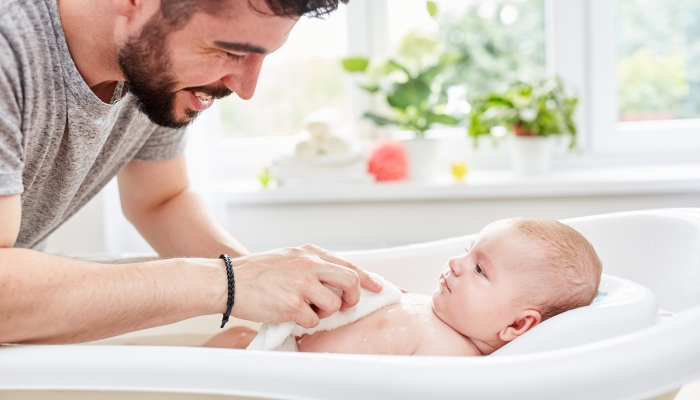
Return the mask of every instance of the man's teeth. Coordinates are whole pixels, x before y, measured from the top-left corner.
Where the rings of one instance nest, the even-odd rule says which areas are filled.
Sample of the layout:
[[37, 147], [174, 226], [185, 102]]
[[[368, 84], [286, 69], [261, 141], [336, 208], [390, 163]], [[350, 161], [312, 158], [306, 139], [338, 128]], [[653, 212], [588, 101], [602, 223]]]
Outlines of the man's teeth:
[[212, 99], [212, 96], [205, 94], [207, 93], [199, 92], [194, 92], [194, 95], [198, 97], [200, 100], [204, 101]]

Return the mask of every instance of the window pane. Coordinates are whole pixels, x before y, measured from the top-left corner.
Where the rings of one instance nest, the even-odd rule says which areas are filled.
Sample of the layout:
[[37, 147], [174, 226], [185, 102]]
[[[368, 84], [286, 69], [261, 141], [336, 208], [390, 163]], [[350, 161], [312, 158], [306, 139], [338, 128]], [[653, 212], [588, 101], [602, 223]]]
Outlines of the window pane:
[[347, 52], [347, 41], [345, 15], [345, 9], [343, 5], [326, 20], [302, 18], [293, 29], [285, 45], [265, 59], [254, 97], [250, 100], [244, 101], [234, 95], [221, 101], [222, 119], [222, 128], [225, 136], [291, 135], [299, 131], [302, 117], [317, 109], [328, 106], [336, 107], [344, 113], [345, 105], [343, 78], [340, 60]]
[[446, 86], [453, 85], [466, 86], [469, 98], [487, 91], [497, 90], [505, 84], [517, 80], [533, 81], [544, 78], [545, 68], [544, 0], [437, 0], [438, 12], [437, 18], [431, 18], [426, 9], [426, 2], [421, 0], [389, 0], [390, 38], [392, 49], [398, 49], [401, 38], [408, 32], [417, 29], [438, 34], [445, 51], [462, 56], [462, 60], [450, 75]]
[[617, 43], [619, 57], [617, 67], [619, 102], [619, 115], [621, 121], [645, 120], [658, 120], [700, 117], [700, 3], [696, 0], [618, 0]]

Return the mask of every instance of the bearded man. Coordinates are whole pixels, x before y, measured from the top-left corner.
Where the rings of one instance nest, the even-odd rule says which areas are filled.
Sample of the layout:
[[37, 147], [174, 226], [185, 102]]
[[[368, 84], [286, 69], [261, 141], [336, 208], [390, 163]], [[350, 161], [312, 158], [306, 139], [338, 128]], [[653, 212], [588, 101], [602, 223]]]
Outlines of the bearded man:
[[[0, 0], [0, 343], [64, 343], [89, 341], [208, 314], [231, 312], [232, 316], [260, 322], [294, 321], [308, 328], [316, 325], [319, 319], [358, 302], [361, 287], [377, 292], [382, 288], [353, 264], [313, 245], [252, 255], [219, 225], [188, 186], [184, 155], [184, 128], [216, 99], [235, 93], [243, 99], [252, 98], [264, 57], [281, 46], [301, 15], [321, 16], [337, 9], [338, 0]], [[117, 265], [98, 264], [41, 253], [46, 238], [102, 189], [116, 175], [124, 214], [163, 258], [157, 261]], [[342, 299], [329, 290], [324, 283], [343, 290]], [[216, 258], [220, 253], [230, 254], [231, 261]]]

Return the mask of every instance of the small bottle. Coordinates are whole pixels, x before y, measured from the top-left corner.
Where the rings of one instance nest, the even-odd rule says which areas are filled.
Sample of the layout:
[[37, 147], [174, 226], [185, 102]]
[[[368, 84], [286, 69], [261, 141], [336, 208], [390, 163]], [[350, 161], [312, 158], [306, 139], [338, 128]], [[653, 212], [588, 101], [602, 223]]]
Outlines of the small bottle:
[[468, 166], [464, 160], [459, 159], [455, 161], [451, 164], [451, 173], [454, 178], [459, 182], [463, 182], [468, 174], [469, 170]]

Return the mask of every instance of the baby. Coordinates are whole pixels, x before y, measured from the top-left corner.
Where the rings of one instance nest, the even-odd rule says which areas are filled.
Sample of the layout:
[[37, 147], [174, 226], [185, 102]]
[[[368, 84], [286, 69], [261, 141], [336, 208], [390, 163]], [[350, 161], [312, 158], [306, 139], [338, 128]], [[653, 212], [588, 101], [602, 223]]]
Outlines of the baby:
[[[400, 302], [381, 309], [357, 321], [331, 331], [323, 331], [297, 338], [299, 352], [319, 352], [396, 355], [474, 356], [490, 354], [545, 320], [565, 311], [591, 304], [596, 294], [602, 271], [602, 265], [592, 245], [577, 231], [557, 221], [538, 217], [524, 217], [500, 221], [490, 224], [479, 233], [466, 253], [451, 258], [444, 267], [436, 289], [432, 296], [405, 293]], [[212, 338], [205, 346], [245, 348], [257, 333], [247, 328], [235, 327]]]

